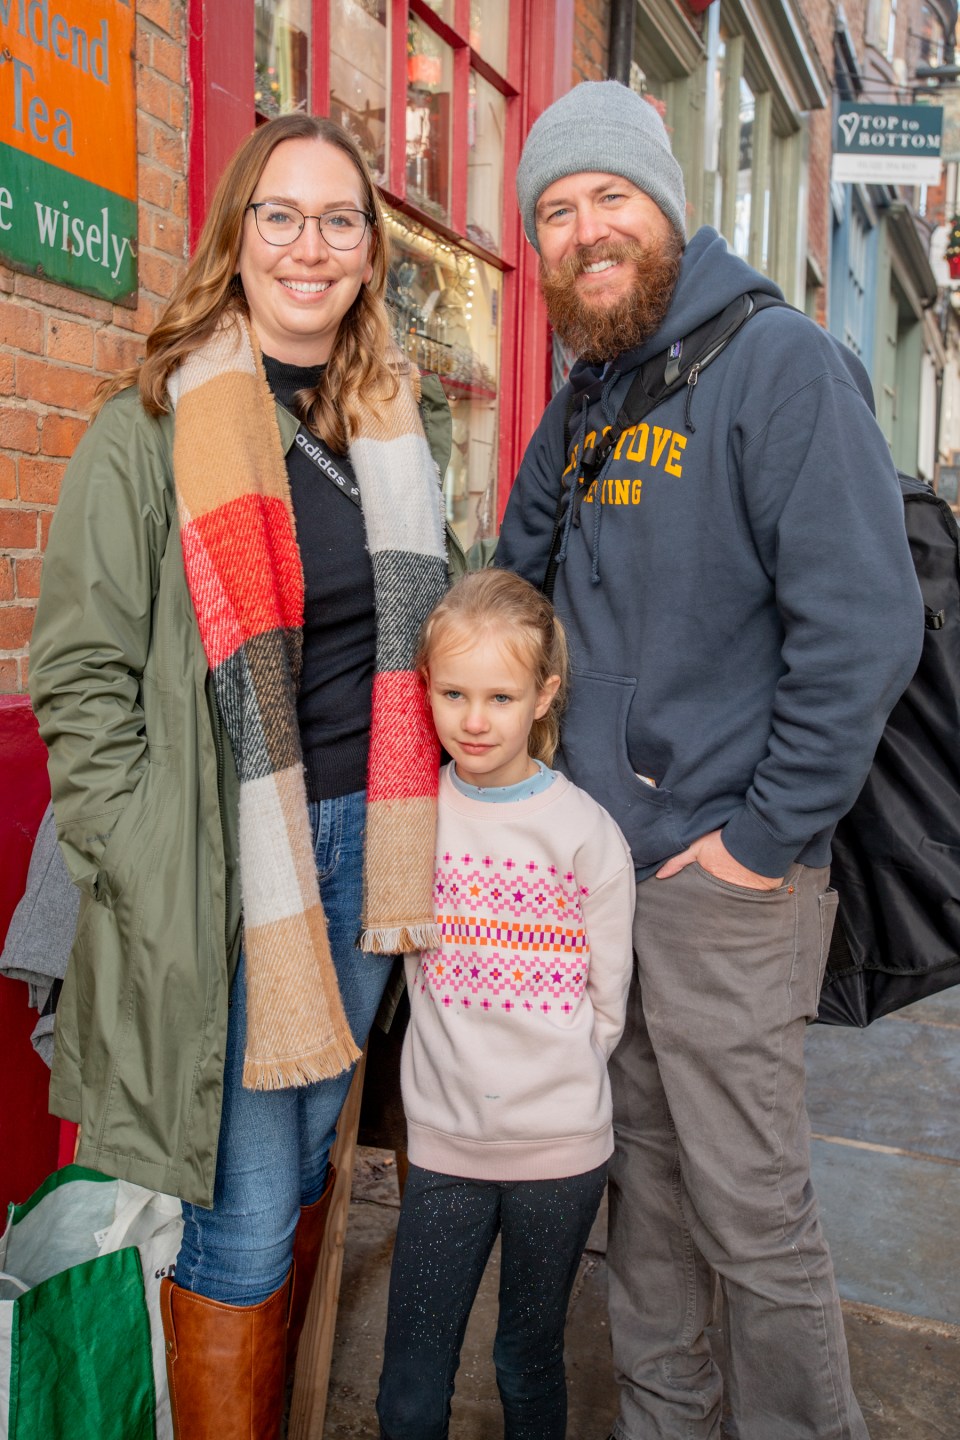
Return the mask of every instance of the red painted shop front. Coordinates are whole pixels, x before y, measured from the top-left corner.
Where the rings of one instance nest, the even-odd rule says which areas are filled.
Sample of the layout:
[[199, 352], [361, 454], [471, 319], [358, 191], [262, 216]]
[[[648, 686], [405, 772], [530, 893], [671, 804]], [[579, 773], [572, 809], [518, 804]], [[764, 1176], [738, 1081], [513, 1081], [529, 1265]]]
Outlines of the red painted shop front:
[[448, 517], [465, 543], [495, 532], [520, 457], [550, 393], [550, 350], [547, 323], [537, 288], [535, 254], [524, 240], [515, 201], [514, 179], [523, 137], [540, 111], [569, 86], [574, 0], [247, 0], [190, 0], [190, 213], [194, 240], [222, 167], [238, 143], [259, 121], [296, 108], [331, 116], [350, 130], [366, 157], [387, 201], [392, 259], [388, 297], [398, 341], [421, 367], [440, 374], [453, 414], [453, 454], [443, 483]]
[[[0, 1214], [5, 1215], [8, 1202], [23, 1202], [50, 1172], [73, 1157], [75, 1127], [48, 1114], [49, 1070], [31, 1045], [30, 1036], [38, 1018], [36, 1010], [30, 1008], [27, 988], [23, 981], [0, 974]], [[0, 951], [6, 938], [10, 920], [24, 892], [33, 845], [50, 794], [45, 752], [27, 696], [0, 695], [0, 795], [4, 798], [0, 814]]]

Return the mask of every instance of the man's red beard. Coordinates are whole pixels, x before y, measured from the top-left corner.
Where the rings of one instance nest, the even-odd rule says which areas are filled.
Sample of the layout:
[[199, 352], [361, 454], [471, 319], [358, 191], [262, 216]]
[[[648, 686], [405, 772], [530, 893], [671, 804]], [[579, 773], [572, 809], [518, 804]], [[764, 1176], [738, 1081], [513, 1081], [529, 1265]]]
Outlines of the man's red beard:
[[[593, 363], [608, 360], [643, 343], [658, 330], [666, 315], [678, 280], [684, 244], [680, 234], [673, 229], [663, 243], [646, 245], [632, 239], [579, 251], [550, 273], [540, 261], [540, 280], [550, 322], [564, 344], [577, 356]], [[602, 296], [587, 298], [577, 286], [577, 280], [588, 266], [606, 259], [634, 264], [635, 276], [627, 293], [606, 303]]]

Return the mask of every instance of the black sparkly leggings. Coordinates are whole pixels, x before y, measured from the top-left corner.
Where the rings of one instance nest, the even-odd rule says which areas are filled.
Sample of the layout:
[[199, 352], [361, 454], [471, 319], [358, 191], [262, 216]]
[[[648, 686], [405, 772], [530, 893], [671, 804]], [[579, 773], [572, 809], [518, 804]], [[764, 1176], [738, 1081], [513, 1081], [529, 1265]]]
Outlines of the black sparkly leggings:
[[567, 1409], [563, 1349], [566, 1312], [578, 1265], [603, 1194], [607, 1164], [589, 1172], [564, 1179], [516, 1182], [475, 1181], [410, 1167], [403, 1198], [392, 1265], [384, 1364], [377, 1404], [382, 1440], [447, 1440], [455, 1377], [468, 1318], [497, 1234], [501, 1236], [499, 1315], [493, 1354], [504, 1415], [504, 1440], [564, 1440]]

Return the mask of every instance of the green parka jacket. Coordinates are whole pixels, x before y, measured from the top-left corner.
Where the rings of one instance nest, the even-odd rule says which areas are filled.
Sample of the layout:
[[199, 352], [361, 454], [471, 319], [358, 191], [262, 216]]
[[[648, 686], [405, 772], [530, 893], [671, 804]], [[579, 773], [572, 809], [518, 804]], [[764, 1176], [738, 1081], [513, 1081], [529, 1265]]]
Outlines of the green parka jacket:
[[[57, 828], [69, 873], [82, 892], [76, 935], [58, 1007], [50, 1103], [53, 1113], [81, 1124], [79, 1164], [211, 1207], [221, 1108], [229, 986], [239, 951], [241, 916], [237, 858], [238, 782], [229, 743], [218, 712], [184, 572], [172, 472], [173, 415], [151, 419], [132, 388], [108, 402], [78, 447], [66, 474], [47, 549], [30, 658], [30, 693], [46, 745]], [[424, 376], [421, 411], [433, 455], [443, 475], [450, 454], [450, 414], [438, 380]], [[298, 421], [278, 404], [277, 416], [285, 453], [293, 443]], [[448, 533], [452, 573], [467, 568], [459, 543]]]

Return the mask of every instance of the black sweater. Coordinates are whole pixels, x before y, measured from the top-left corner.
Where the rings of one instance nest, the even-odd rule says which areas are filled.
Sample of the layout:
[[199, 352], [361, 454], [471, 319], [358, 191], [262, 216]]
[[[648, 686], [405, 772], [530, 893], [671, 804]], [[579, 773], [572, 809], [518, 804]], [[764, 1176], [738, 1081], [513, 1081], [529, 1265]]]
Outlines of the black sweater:
[[[349, 794], [366, 786], [376, 634], [373, 577], [361, 509], [294, 444], [286, 458], [305, 586], [302, 677], [298, 699], [298, 714], [308, 798], [313, 801]], [[267, 379], [277, 400], [296, 415], [293, 397], [298, 390], [315, 387], [324, 367], [299, 367], [264, 356]], [[355, 479], [348, 457], [330, 454], [349, 481]]]

